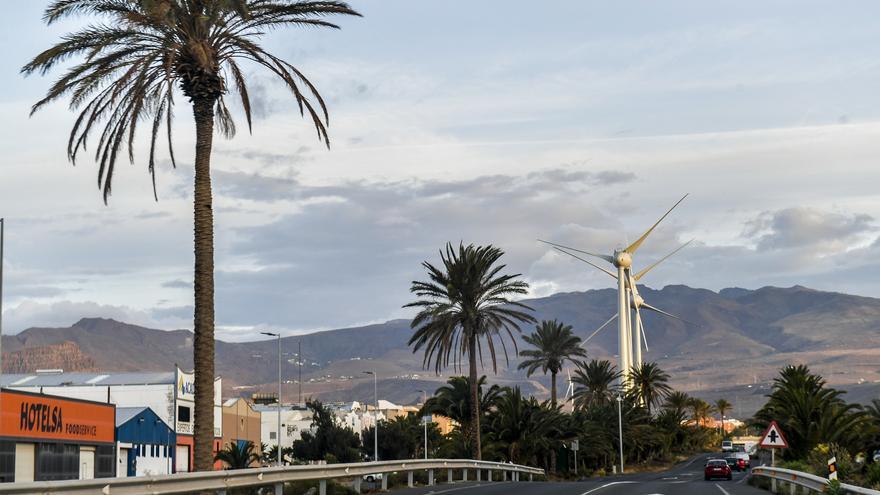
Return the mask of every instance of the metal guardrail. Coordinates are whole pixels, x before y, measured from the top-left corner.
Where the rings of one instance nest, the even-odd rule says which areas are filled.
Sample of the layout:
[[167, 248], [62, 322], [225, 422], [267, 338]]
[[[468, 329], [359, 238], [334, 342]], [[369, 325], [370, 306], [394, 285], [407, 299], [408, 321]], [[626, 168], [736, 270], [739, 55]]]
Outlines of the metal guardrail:
[[[792, 486], [800, 486], [819, 493], [824, 492], [827, 488], [828, 484], [828, 480], [822, 477], [802, 472], [781, 468], [761, 466], [751, 468], [751, 475], [765, 477], [775, 482], [784, 482]], [[847, 493], [863, 495], [880, 495], [880, 491], [841, 483], [841, 488]]]
[[211, 492], [224, 495], [229, 488], [274, 486], [276, 494], [280, 494], [280, 487], [286, 482], [319, 480], [321, 495], [326, 495], [326, 480], [352, 478], [355, 488], [359, 490], [362, 477], [382, 473], [382, 490], [387, 489], [388, 474], [398, 472], [408, 472], [408, 485], [413, 486], [413, 473], [417, 471], [428, 471], [428, 485], [434, 485], [434, 470], [447, 470], [450, 480], [453, 470], [462, 470], [461, 480], [466, 481], [470, 470], [474, 475], [471, 479], [481, 481], [481, 473], [487, 470], [488, 481], [492, 481], [494, 471], [502, 472], [501, 479], [507, 479], [509, 472], [511, 481], [519, 481], [521, 474], [528, 475], [530, 481], [534, 475], [544, 475], [544, 469], [512, 464], [460, 459], [432, 459], [428, 460], [405, 460], [339, 464], [290, 466], [188, 473], [152, 476], [82, 480], [0, 484], [0, 495], [20, 495], [53, 494], [76, 495], [154, 495]]

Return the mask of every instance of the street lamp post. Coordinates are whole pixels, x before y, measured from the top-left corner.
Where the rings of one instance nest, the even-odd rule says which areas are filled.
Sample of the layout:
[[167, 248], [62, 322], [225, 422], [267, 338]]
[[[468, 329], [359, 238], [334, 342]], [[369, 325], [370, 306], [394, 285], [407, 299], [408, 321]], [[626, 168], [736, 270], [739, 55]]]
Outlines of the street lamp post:
[[277, 404], [278, 408], [277, 413], [277, 466], [281, 466], [282, 464], [281, 430], [281, 391], [282, 384], [281, 381], [281, 363], [282, 359], [281, 348], [281, 337], [280, 333], [260, 332], [261, 334], [269, 336], [277, 337], [278, 349], [278, 389]]
[[378, 462], [378, 418], [379, 406], [378, 399], [377, 378], [377, 374], [373, 371], [364, 371], [363, 373], [368, 375], [372, 375], [374, 379], [374, 397], [375, 401], [374, 422], [374, 462]]
[[622, 397], [618, 394], [617, 399], [618, 407], [619, 431], [619, 441], [620, 463], [620, 469], [622, 475], [624, 471], [624, 460], [623, 447], [622, 424]]
[[428, 424], [424, 409], [426, 404], [427, 398], [427, 392], [424, 390], [417, 390], [424, 394], [423, 405], [423, 410], [422, 419], [424, 426], [424, 457], [426, 461], [428, 458], [428, 447], [427, 426]]

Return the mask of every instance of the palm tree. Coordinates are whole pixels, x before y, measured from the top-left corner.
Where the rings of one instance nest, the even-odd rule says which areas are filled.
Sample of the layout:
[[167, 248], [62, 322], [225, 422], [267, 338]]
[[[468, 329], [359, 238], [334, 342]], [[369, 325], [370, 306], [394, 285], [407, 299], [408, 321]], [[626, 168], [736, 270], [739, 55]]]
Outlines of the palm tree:
[[633, 391], [640, 400], [650, 414], [652, 406], [659, 405], [662, 399], [672, 392], [672, 388], [668, 385], [669, 375], [665, 372], [654, 362], [648, 362], [632, 368], [630, 372], [630, 379], [633, 385]]
[[576, 357], [586, 357], [586, 351], [581, 346], [581, 339], [572, 333], [572, 327], [555, 320], [543, 320], [536, 328], [537, 331], [528, 336], [524, 336], [522, 340], [536, 348], [521, 351], [520, 356], [527, 359], [520, 363], [518, 369], [526, 369], [529, 378], [539, 367], [545, 375], [549, 371], [551, 375], [551, 405], [555, 408], [557, 400], [557, 391], [556, 378], [566, 360], [572, 360]]
[[293, 95], [301, 114], [313, 121], [319, 138], [329, 146], [327, 109], [315, 86], [293, 65], [261, 48], [259, 42], [264, 32], [288, 26], [338, 28], [326, 19], [333, 15], [360, 15], [341, 1], [242, 0], [54, 0], [43, 15], [48, 25], [76, 15], [93, 15], [102, 19], [64, 36], [61, 42], [42, 52], [21, 69], [24, 74], [45, 74], [67, 60], [79, 58], [50, 88], [45, 97], [32, 106], [32, 114], [49, 103], [70, 96], [70, 106], [79, 113], [70, 133], [67, 154], [71, 163], [86, 146], [89, 136], [98, 133], [95, 159], [98, 164], [98, 184], [106, 204], [111, 193], [117, 159], [124, 154], [133, 164], [136, 129], [141, 122], [148, 127], [149, 141], [148, 168], [155, 189], [155, 154], [160, 131], [165, 128], [172, 165], [176, 163], [171, 145], [174, 99], [177, 89], [189, 100], [194, 117], [196, 138], [194, 168], [194, 351], [195, 385], [194, 468], [199, 471], [212, 469], [213, 417], [214, 343], [213, 213], [210, 167], [214, 129], [226, 137], [235, 135], [235, 123], [226, 101], [231, 91], [238, 95], [250, 131], [251, 127], [251, 105], [242, 61], [265, 68], [280, 79]]
[[673, 391], [667, 395], [663, 405], [664, 409], [672, 411], [675, 416], [683, 416], [690, 406], [692, 399], [687, 393], [679, 391]]
[[[465, 438], [472, 439], [472, 402], [470, 382], [470, 378], [465, 376], [454, 376], [447, 379], [447, 384], [440, 387], [436, 390], [433, 396], [428, 399], [423, 407], [422, 414], [436, 414], [444, 416], [454, 421], [465, 434]], [[493, 385], [486, 387], [486, 375], [479, 377], [477, 385], [479, 397], [478, 405], [480, 418], [485, 418], [491, 408], [495, 406], [502, 391], [498, 385]]]
[[573, 395], [576, 408], [581, 409], [589, 408], [594, 406], [607, 404], [612, 402], [618, 393], [618, 389], [615, 384], [621, 375], [610, 361], [593, 359], [589, 363], [579, 362], [571, 381], [576, 385]]
[[725, 425], [724, 421], [726, 412], [727, 412], [732, 408], [732, 404], [726, 400], [722, 398], [717, 400], [714, 406], [715, 410], [719, 413], [721, 420], [721, 427], [722, 437], [725, 433]]
[[477, 382], [477, 358], [483, 364], [483, 340], [488, 351], [493, 370], [497, 374], [496, 337], [507, 360], [508, 356], [504, 340], [504, 333], [511, 339], [516, 351], [516, 341], [512, 332], [519, 332], [519, 322], [535, 322], [534, 318], [523, 311], [532, 309], [509, 298], [527, 293], [528, 283], [516, 279], [521, 275], [499, 275], [506, 265], [496, 265], [504, 252], [493, 245], [479, 246], [459, 244], [458, 251], [448, 242], [444, 254], [441, 250], [442, 270], [427, 262], [422, 263], [431, 280], [426, 282], [412, 281], [411, 291], [421, 299], [405, 306], [421, 308], [410, 324], [415, 331], [408, 343], [413, 346], [413, 352], [424, 350], [423, 365], [427, 367], [432, 362], [437, 373], [450, 364], [450, 359], [467, 355], [471, 390], [472, 446], [474, 459], [481, 459], [479, 400]]
[[708, 418], [712, 410], [712, 406], [702, 399], [696, 398], [691, 398], [689, 404], [692, 414], [692, 418], [696, 426], [700, 427], [704, 425], [706, 418]]
[[253, 442], [248, 442], [240, 444], [233, 442], [229, 442], [224, 449], [218, 452], [214, 457], [214, 461], [221, 461], [226, 464], [228, 469], [243, 469], [248, 468], [261, 461], [261, 456], [257, 451]]
[[784, 432], [789, 445], [784, 454], [788, 458], [801, 458], [820, 443], [836, 443], [846, 445], [858, 444], [861, 428], [869, 418], [859, 405], [846, 403], [841, 397], [845, 392], [828, 387], [822, 377], [811, 372], [807, 366], [786, 366], [774, 381], [768, 401], [754, 416], [756, 426], [765, 427], [772, 420], [776, 421]]

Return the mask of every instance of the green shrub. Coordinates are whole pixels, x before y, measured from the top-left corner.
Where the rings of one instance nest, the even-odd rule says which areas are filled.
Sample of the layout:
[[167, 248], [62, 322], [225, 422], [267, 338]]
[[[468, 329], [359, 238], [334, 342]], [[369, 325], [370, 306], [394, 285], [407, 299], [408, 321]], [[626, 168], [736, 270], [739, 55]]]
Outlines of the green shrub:
[[831, 480], [828, 485], [828, 487], [825, 492], [826, 495], [845, 495], [846, 492], [843, 489], [839, 480]]
[[866, 473], [867, 484], [875, 488], [880, 486], [880, 463], [875, 462], [867, 466]]

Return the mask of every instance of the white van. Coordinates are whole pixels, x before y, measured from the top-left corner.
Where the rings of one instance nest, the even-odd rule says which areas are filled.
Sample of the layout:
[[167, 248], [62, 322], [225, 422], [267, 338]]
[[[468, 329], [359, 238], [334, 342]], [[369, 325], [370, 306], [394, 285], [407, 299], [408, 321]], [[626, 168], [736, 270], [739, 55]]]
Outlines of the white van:
[[729, 440], [723, 440], [721, 444], [721, 448], [722, 452], [731, 452], [734, 450], [733, 447], [733, 442]]

